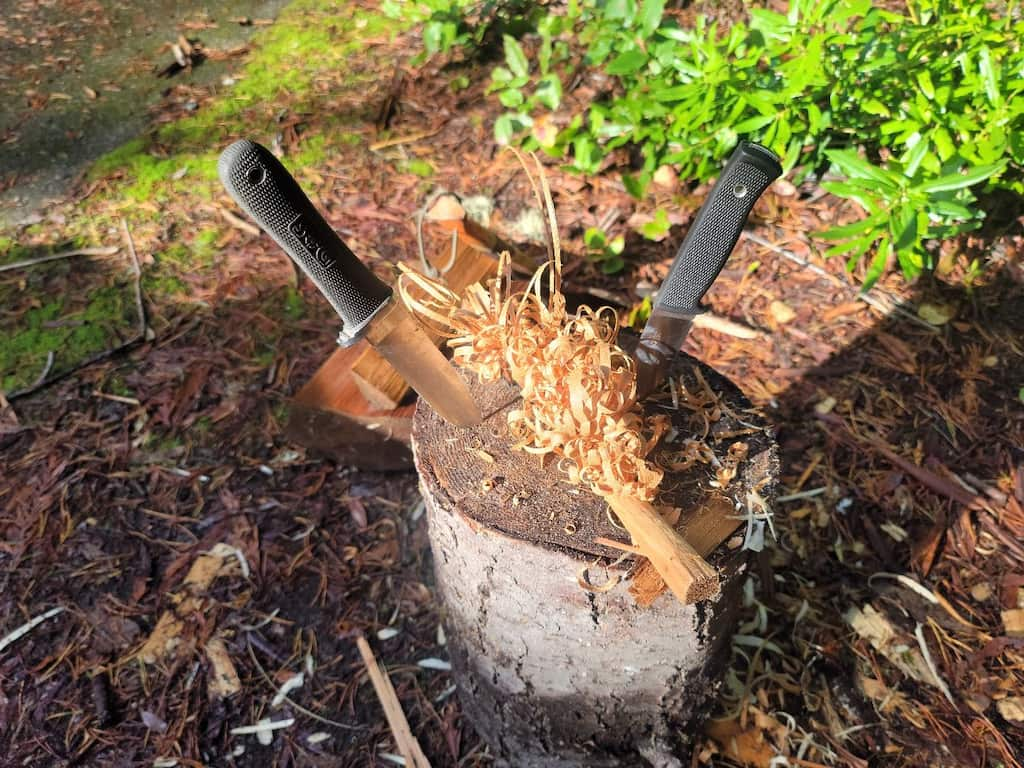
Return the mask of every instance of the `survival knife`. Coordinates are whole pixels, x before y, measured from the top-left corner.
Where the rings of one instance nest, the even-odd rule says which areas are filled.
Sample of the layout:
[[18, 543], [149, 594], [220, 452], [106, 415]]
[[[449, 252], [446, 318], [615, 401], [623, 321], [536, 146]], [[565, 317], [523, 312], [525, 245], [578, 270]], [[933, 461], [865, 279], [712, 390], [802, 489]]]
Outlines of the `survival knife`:
[[782, 172], [779, 158], [764, 146], [748, 142], [740, 142], [693, 222], [676, 256], [668, 276], [660, 289], [634, 355], [637, 372], [637, 399], [641, 400], [659, 387], [669, 362], [685, 341], [694, 317], [701, 312], [700, 301], [723, 268], [737, 241], [752, 208], [763, 192]]
[[351, 251], [316, 209], [289, 172], [267, 148], [248, 140], [239, 140], [223, 151], [218, 164], [218, 173], [225, 188], [239, 205], [300, 267], [320, 290], [342, 320], [338, 341], [344, 347], [364, 337], [443, 418], [457, 425], [468, 426], [480, 423], [481, 415], [465, 383], [386, 283], [378, 279]]

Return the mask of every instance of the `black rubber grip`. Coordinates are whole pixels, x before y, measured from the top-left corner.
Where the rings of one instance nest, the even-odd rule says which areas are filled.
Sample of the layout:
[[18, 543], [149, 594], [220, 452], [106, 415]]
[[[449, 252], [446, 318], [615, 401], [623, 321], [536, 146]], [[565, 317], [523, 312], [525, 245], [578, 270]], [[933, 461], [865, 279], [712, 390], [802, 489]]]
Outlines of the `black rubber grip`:
[[699, 311], [699, 303], [724, 266], [736, 243], [753, 206], [764, 191], [783, 172], [779, 160], [771, 151], [757, 144], [741, 142], [732, 155], [706, 201], [693, 222], [678, 252], [670, 272], [657, 295], [656, 306], [671, 313], [692, 314]]
[[342, 337], [351, 340], [358, 337], [372, 317], [391, 297], [392, 289], [373, 274], [350, 250], [316, 209], [289, 172], [267, 148], [248, 140], [239, 140], [223, 151], [218, 164], [218, 172], [223, 185], [243, 210], [253, 218], [307, 274], [334, 308], [343, 321]]

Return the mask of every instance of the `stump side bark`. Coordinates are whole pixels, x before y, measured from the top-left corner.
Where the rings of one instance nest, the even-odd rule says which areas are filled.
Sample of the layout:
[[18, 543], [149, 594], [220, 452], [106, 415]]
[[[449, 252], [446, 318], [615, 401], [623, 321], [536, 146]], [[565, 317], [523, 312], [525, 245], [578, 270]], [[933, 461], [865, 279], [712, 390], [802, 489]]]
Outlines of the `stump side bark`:
[[[414, 419], [412, 444], [426, 507], [437, 585], [445, 611], [454, 675], [464, 711], [503, 765], [525, 768], [568, 768], [572, 766], [679, 766], [714, 697], [736, 620], [747, 557], [738, 547], [719, 546], [708, 559], [721, 570], [722, 591], [715, 600], [684, 606], [666, 592], [650, 608], [639, 608], [623, 580], [608, 592], [586, 591], [578, 584], [578, 572], [585, 567], [593, 575], [622, 553], [593, 543], [594, 536], [629, 540], [610, 520], [604, 503], [588, 491], [566, 483], [554, 464], [512, 449], [505, 413], [514, 405], [517, 388], [504, 382], [485, 385], [469, 382], [487, 418], [478, 428], [462, 429], [449, 425], [421, 404]], [[723, 436], [712, 444], [719, 455], [740, 438], [749, 444], [749, 455], [724, 495], [708, 484], [713, 475], [705, 466], [666, 476], [662, 486], [669, 501], [684, 510], [680, 530], [692, 525], [695, 536], [708, 527], [709, 508], [720, 521], [723, 498], [732, 503], [777, 474], [775, 441], [767, 430], [729, 437], [746, 429], [737, 419], [726, 417], [714, 427]], [[701, 365], [709, 385], [750, 425], [749, 404], [734, 386]], [[670, 373], [696, 385], [692, 360], [680, 358]], [[682, 436], [692, 431], [686, 410], [670, 412]], [[702, 550], [707, 552], [722, 540], [707, 534]], [[612, 579], [623, 577], [629, 562], [610, 569]]]

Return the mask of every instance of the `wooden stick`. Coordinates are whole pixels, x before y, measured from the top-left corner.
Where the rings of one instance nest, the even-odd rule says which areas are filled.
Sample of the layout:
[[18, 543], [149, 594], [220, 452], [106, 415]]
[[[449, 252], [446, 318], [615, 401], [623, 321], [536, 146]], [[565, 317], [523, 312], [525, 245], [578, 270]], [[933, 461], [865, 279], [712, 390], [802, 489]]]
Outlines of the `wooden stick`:
[[719, 581], [717, 573], [683, 537], [664, 521], [651, 504], [631, 497], [612, 495], [605, 498], [624, 526], [643, 555], [647, 557], [677, 598], [685, 604], [693, 603], [713, 597], [719, 591]]
[[389, 727], [395, 740], [397, 749], [404, 759], [407, 768], [430, 768], [430, 764], [412, 733], [395, 691], [385, 671], [378, 663], [365, 637], [359, 635], [356, 639], [357, 646], [374, 688], [384, 710]]
[[116, 246], [98, 247], [75, 249], [26, 260], [11, 263], [0, 266], [0, 272], [20, 269], [48, 262], [81, 255], [90, 256], [108, 256], [116, 254], [120, 249]]

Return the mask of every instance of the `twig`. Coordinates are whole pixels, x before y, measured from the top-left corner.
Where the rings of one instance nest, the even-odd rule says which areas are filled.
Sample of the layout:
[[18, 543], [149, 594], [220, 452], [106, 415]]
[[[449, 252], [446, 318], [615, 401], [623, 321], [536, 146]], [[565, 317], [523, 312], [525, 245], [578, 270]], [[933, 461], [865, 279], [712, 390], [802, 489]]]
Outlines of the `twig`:
[[817, 488], [777, 497], [775, 501], [779, 503], [794, 501], [819, 496], [829, 491], [829, 487], [821, 487]]
[[819, 420], [841, 430], [841, 434], [832, 433], [841, 440], [856, 447], [866, 447], [875, 449], [891, 463], [895, 465], [937, 494], [947, 497], [971, 509], [991, 511], [989, 506], [981, 495], [970, 494], [959, 486], [916, 464], [902, 457], [891, 448], [879, 440], [857, 436], [840, 416], [830, 414], [815, 414]]
[[119, 403], [136, 406], [142, 405], [140, 401], [136, 398], [121, 396], [103, 392], [99, 390], [94, 390], [92, 393], [93, 396]]
[[138, 322], [137, 334], [123, 343], [89, 357], [70, 368], [52, 377], [48, 377], [52, 361], [53, 351], [49, 353], [47, 365], [42, 375], [29, 387], [7, 393], [5, 398], [9, 401], [26, 396], [65, 378], [73, 373], [110, 357], [146, 339], [148, 332], [147, 316], [143, 300], [141, 283], [142, 277], [141, 267], [126, 220], [122, 219], [122, 229], [131, 260], [134, 277], [134, 293]]
[[406, 136], [393, 138], [376, 142], [369, 146], [369, 150], [375, 152], [381, 149], [408, 143], [413, 143], [432, 136], [440, 132], [444, 127], [443, 125], [437, 128], [419, 132]]
[[142, 276], [140, 264], [130, 231], [126, 220], [122, 218], [121, 222], [124, 238], [127, 244], [133, 267], [135, 277], [134, 290], [136, 302], [137, 315], [139, 324], [139, 338], [145, 338], [148, 329], [147, 318], [142, 296], [141, 283]]
[[703, 312], [693, 317], [693, 326], [706, 329], [743, 339], [755, 339], [762, 335], [760, 331], [751, 327], [710, 312]]
[[261, 235], [261, 230], [257, 227], [244, 220], [225, 208], [219, 208], [220, 214], [230, 225], [251, 235], [257, 237]]
[[371, 681], [384, 710], [387, 721], [399, 751], [403, 757], [408, 768], [430, 768], [430, 764], [412, 733], [395, 691], [386, 673], [378, 663], [365, 637], [360, 635], [355, 640]]
[[48, 619], [59, 614], [66, 609], [62, 606], [58, 606], [34, 618], [12, 631], [0, 640], [0, 652], [4, 651], [7, 647], [27, 634], [34, 628]]
[[35, 265], [76, 256], [108, 256], [116, 254], [121, 248], [115, 246], [107, 247], [95, 247], [69, 250], [41, 257], [11, 263], [0, 266], [0, 272], [8, 271], [30, 267]]
[[[323, 717], [300, 705], [287, 695], [283, 695], [282, 700], [286, 702], [299, 712], [319, 722], [339, 729], [361, 731], [366, 730], [365, 726], [355, 726], [342, 723]], [[265, 682], [274, 690], [278, 690], [278, 686], [274, 683], [258, 660], [252, 648], [252, 642], [253, 636], [247, 633], [246, 638], [246, 647], [251, 659]]]

